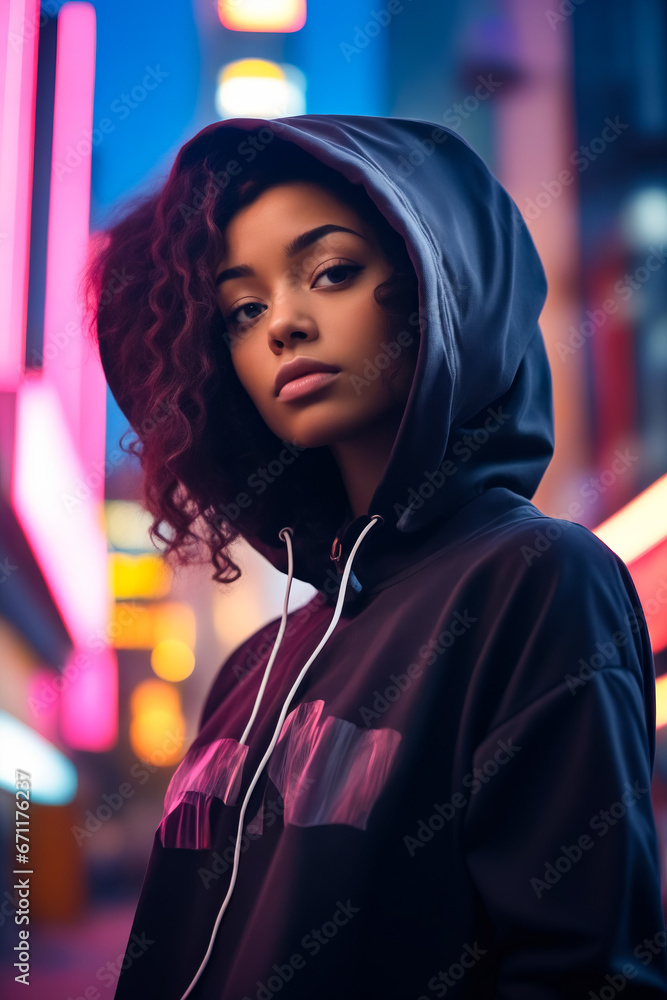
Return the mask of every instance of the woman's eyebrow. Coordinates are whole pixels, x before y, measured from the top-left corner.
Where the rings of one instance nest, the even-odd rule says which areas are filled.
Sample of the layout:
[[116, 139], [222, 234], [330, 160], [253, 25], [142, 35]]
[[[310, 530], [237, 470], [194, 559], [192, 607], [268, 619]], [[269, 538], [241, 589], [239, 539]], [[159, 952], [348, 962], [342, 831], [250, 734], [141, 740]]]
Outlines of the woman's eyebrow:
[[[343, 226], [332, 224], [324, 224], [301, 234], [289, 243], [282, 246], [287, 259], [292, 258], [312, 244], [333, 232], [348, 232], [365, 239], [363, 235], [353, 230]], [[248, 265], [242, 264], [222, 270], [215, 279], [216, 286], [225, 281], [235, 278], [254, 275], [252, 268]]]

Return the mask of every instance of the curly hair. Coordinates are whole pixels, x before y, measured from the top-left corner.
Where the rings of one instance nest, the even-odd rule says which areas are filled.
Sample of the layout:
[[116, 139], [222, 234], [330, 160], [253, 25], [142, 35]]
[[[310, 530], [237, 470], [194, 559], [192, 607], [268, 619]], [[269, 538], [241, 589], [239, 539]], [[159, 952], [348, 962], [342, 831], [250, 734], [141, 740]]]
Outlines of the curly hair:
[[[268, 162], [246, 167], [242, 176], [222, 188], [215, 183], [224, 153], [215, 143], [189, 164], [178, 156], [162, 189], [125, 204], [124, 215], [92, 240], [82, 284], [88, 334], [97, 344], [108, 383], [130, 426], [119, 442], [122, 450], [139, 458], [142, 470], [140, 502], [154, 519], [148, 531], [153, 542], [163, 542], [162, 555], [183, 565], [197, 561], [212, 562], [216, 583], [233, 583], [242, 573], [228, 551], [239, 535], [277, 545], [277, 529], [285, 524], [322, 538], [343, 515], [348, 501], [340, 474], [328, 448], [301, 449], [291, 464], [275, 462], [284, 443], [265, 424], [233, 368], [226, 329], [218, 304], [213, 273], [224, 251], [224, 229], [234, 214], [268, 188], [285, 181], [308, 180], [326, 187], [370, 223], [395, 270], [373, 293], [396, 324], [410, 320], [412, 331], [418, 311], [417, 278], [402, 237], [392, 228], [363, 188], [292, 143], [274, 138]], [[278, 473], [270, 490], [261, 488], [249, 503], [249, 482], [268, 466]], [[204, 561], [197, 558], [200, 542], [207, 547]], [[137, 436], [125, 447], [124, 437], [133, 430]]]

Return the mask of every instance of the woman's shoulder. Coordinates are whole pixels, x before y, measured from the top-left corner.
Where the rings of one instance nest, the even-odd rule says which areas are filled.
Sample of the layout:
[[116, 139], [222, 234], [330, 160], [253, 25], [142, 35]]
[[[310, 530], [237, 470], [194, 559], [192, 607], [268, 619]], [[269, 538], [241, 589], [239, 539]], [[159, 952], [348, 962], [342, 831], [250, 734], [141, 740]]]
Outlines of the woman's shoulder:
[[482, 526], [470, 541], [476, 551], [476, 563], [483, 572], [493, 571], [510, 573], [514, 576], [530, 578], [534, 581], [551, 579], [572, 574], [582, 583], [588, 579], [613, 576], [621, 577], [628, 570], [622, 559], [593, 531], [581, 523], [561, 517], [546, 515], [532, 504], [528, 503], [499, 520]]
[[[640, 660], [645, 671], [649, 669], [650, 645], [643, 608], [629, 569], [621, 557], [587, 526], [564, 518], [547, 516], [531, 504], [477, 530], [460, 550], [454, 566], [448, 558], [442, 562], [442, 586], [463, 606], [476, 607], [474, 613], [480, 622], [479, 633], [499, 644], [510, 662], [521, 663], [529, 644], [539, 650], [543, 662], [549, 650], [559, 649], [561, 660], [574, 655], [574, 662], [590, 648], [595, 653], [596, 643], [614, 637], [628, 646], [625, 659], [636, 672]], [[621, 665], [615, 654], [608, 663]]]
[[272, 646], [279, 628], [281, 616], [277, 616], [266, 623], [238, 644], [224, 659], [217, 671], [210, 686], [201, 711], [198, 729], [200, 731], [213, 711], [225, 698], [229, 690], [243, 681], [252, 670], [253, 661], [257, 659], [260, 650], [268, 643]]
[[[232, 689], [247, 682], [248, 678], [256, 675], [258, 666], [263, 669], [274, 646], [280, 627], [282, 615], [277, 615], [264, 624], [235, 647], [224, 659], [210, 685], [200, 716], [199, 732], [212, 712], [220, 706]], [[294, 637], [298, 639], [308, 627], [317, 627], [318, 612], [324, 604], [323, 595], [319, 592], [305, 604], [288, 612], [283, 642], [288, 644]], [[311, 626], [306, 624], [312, 620]]]

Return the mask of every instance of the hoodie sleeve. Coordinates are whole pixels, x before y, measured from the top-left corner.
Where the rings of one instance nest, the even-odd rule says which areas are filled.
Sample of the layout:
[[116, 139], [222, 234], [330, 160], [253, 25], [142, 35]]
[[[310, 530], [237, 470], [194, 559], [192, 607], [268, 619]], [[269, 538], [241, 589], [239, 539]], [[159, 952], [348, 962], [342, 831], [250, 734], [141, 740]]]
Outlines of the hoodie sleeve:
[[651, 795], [655, 729], [655, 674], [649, 639], [636, 591], [624, 563], [587, 529], [566, 532], [547, 554], [519, 573], [502, 610], [503, 628], [494, 630], [483, 657], [504, 679], [492, 725], [473, 753], [474, 774], [481, 779], [473, 789], [463, 827], [463, 847], [473, 881], [492, 924], [499, 965], [497, 1000], [551, 1000], [580, 997], [588, 1000], [620, 994], [627, 1000], [667, 997], [666, 935], [661, 895], [659, 852]]

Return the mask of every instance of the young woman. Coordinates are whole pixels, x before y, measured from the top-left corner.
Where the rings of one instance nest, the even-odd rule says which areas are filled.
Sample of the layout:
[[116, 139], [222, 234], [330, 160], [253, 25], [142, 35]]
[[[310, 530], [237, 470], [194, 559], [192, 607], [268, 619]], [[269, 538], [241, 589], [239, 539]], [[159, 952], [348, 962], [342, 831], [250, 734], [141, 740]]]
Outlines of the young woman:
[[[465, 997], [522, 1000], [607, 996], [613, 988], [627, 998], [667, 996], [659, 854], [650, 791], [655, 743], [654, 663], [641, 606], [625, 564], [584, 526], [544, 514], [530, 502], [553, 453], [551, 375], [538, 321], [547, 290], [542, 265], [515, 203], [463, 139], [429, 122], [376, 117], [306, 115], [277, 120], [231, 119], [207, 127], [181, 149], [165, 185], [114, 225], [88, 271], [100, 352], [110, 387], [138, 437], [146, 503], [167, 555], [186, 562], [203, 549], [221, 586], [239, 576], [228, 547], [240, 535], [288, 576], [284, 611], [235, 650], [220, 668], [203, 707], [198, 734], [172, 778], [149, 860], [116, 997], [206, 1000]], [[292, 577], [311, 582], [317, 595], [299, 611], [286, 611]], [[104, 295], [114, 267], [132, 277], [118, 292]]]

